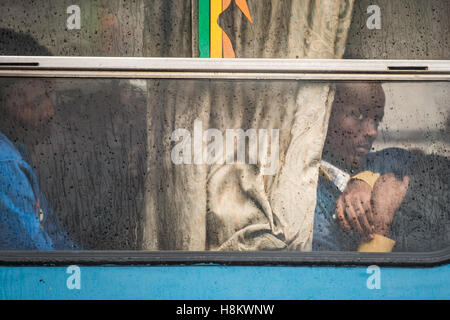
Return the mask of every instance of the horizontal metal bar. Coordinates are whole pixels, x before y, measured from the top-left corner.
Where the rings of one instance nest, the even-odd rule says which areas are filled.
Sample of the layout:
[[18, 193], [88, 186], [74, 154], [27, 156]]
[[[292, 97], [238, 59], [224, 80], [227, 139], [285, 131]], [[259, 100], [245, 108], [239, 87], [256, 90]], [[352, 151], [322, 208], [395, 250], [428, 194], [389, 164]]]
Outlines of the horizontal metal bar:
[[224, 72], [232, 73], [237, 72], [260, 72], [297, 73], [307, 72], [334, 73], [341, 72], [348, 73], [352, 72], [375, 73], [397, 73], [401, 72], [412, 73], [450, 73], [450, 60], [372, 60], [350, 59], [210, 59], [188, 58], [147, 58], [125, 57], [61, 57], [25, 56], [0, 56], [0, 69], [8, 68], [41, 70], [45, 69], [58, 70], [110, 70], [159, 71]]
[[40, 252], [36, 251], [0, 251], [0, 265], [67, 265], [71, 264], [88, 265], [165, 265], [182, 264], [186, 265], [199, 264], [252, 265], [368, 265], [375, 264], [381, 266], [396, 266], [401, 267], [406, 266], [431, 267], [450, 263], [450, 247], [439, 251], [431, 252], [402, 252], [380, 253], [344, 252], [282, 252], [268, 251], [250, 252], [182, 251], [63, 251]]
[[253, 79], [262, 80], [303, 80], [326, 81], [336, 80], [361, 81], [448, 81], [450, 80], [450, 74], [392, 74], [348, 73], [282, 73], [274, 72], [268, 73], [216, 72], [170, 72], [166, 71], [162, 72], [154, 71], [123, 71], [97, 70], [93, 71], [77, 70], [15, 70], [11, 69], [3, 70], [0, 67], [0, 77], [33, 77], [56, 78], [110, 78], [133, 79], [236, 79], [249, 80]]

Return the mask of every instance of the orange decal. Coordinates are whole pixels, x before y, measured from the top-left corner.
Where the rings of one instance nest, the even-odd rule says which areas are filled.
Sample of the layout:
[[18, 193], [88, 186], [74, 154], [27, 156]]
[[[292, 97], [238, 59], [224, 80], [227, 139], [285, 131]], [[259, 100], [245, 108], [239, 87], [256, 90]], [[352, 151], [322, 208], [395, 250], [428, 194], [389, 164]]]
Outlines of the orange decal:
[[252, 24], [254, 24], [253, 23], [250, 12], [248, 7], [247, 0], [235, 0], [236, 5], [239, 7], [242, 12]]
[[[210, 0], [211, 7], [210, 26], [210, 58], [235, 58], [236, 56], [230, 39], [228, 35], [218, 26], [217, 22], [219, 15], [227, 9], [230, 5], [232, 0]], [[248, 7], [247, 0], [234, 0], [237, 6], [249, 21], [253, 24], [250, 12]]]

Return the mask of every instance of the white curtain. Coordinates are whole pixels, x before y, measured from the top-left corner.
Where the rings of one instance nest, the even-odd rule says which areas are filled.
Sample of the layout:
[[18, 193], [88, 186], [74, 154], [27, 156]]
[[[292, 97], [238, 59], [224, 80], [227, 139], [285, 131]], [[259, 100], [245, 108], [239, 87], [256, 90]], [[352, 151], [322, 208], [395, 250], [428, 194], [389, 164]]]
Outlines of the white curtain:
[[[295, 81], [231, 80], [153, 80], [149, 82], [148, 132], [149, 136], [149, 161], [147, 177], [143, 250], [290, 250], [311, 251], [318, 169], [326, 132], [334, 90], [330, 84]], [[297, 1], [272, 1], [268, 7], [261, 1], [248, 1], [254, 24], [250, 25], [235, 17], [234, 31], [239, 35], [234, 42], [237, 57], [269, 58], [342, 58], [354, 0], [301, 0]], [[172, 131], [181, 128], [193, 133], [195, 120], [201, 121], [203, 129], [216, 128], [225, 135], [227, 129], [279, 129], [279, 165], [275, 175], [261, 175], [261, 164], [185, 164], [175, 165], [170, 156], [174, 144], [171, 140]], [[268, 19], [269, 25], [262, 22]]]

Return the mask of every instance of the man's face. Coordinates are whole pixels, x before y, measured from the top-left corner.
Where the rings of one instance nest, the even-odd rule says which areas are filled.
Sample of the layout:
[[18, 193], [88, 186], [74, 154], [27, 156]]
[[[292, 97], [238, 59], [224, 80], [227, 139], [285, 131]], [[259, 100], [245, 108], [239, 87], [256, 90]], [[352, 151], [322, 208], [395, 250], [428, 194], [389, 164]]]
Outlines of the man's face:
[[369, 152], [376, 137], [379, 123], [382, 119], [384, 114], [385, 97], [384, 92], [380, 84], [374, 83], [338, 83], [336, 94], [332, 108], [326, 142], [325, 152], [330, 152], [330, 157], [338, 157], [337, 162], [341, 162], [345, 166], [351, 169], [355, 169], [361, 166], [362, 162]]
[[8, 89], [4, 102], [4, 108], [11, 117], [25, 127], [38, 128], [46, 125], [50, 119], [54, 115], [53, 98], [53, 91], [54, 83], [50, 80], [27, 79], [14, 84]]

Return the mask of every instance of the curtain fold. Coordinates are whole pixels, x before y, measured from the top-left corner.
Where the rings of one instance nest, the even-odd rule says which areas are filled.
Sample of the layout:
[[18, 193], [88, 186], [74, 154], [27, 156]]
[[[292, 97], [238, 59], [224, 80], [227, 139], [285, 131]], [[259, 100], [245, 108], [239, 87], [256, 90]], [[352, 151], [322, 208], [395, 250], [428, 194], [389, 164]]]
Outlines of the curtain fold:
[[[327, 83], [308, 83], [299, 81], [231, 80], [151, 80], [149, 84], [148, 132], [149, 160], [147, 179], [143, 250], [292, 250], [311, 251], [318, 168], [326, 133], [334, 89]], [[233, 4], [219, 19], [219, 25], [226, 24], [225, 32], [230, 36], [237, 58], [342, 58], [347, 33], [350, 24], [353, 0], [325, 1], [302, 0], [298, 1], [254, 1], [247, 1], [252, 19], [252, 25]], [[170, 157], [175, 143], [170, 139], [174, 130], [183, 129], [195, 134], [195, 123], [201, 123], [202, 132], [210, 128], [216, 129], [225, 137], [228, 130], [266, 129], [279, 131], [279, 140], [270, 138], [269, 145], [271, 152], [278, 146], [279, 156], [274, 174], [265, 175], [261, 157], [256, 164], [242, 163], [226, 164], [174, 164]], [[192, 146], [193, 158], [197, 149]], [[224, 142], [223, 153], [228, 152]]]

